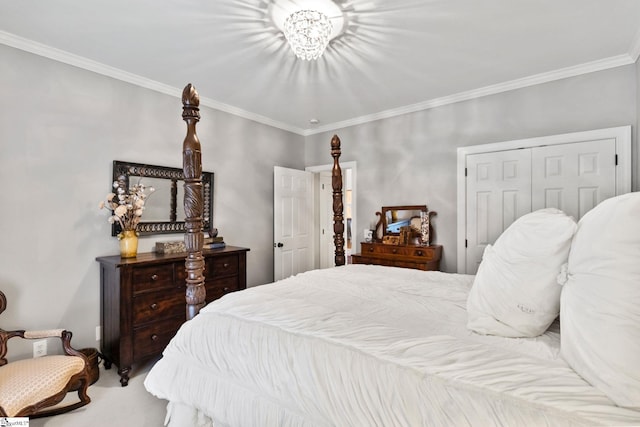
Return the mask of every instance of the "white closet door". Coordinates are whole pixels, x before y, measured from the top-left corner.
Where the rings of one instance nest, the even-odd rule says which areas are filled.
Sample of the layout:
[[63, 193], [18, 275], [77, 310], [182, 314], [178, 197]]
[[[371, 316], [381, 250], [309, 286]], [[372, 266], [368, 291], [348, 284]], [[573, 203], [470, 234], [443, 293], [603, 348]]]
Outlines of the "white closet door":
[[557, 208], [578, 220], [588, 211], [605, 199], [615, 196], [616, 192], [616, 175], [615, 166], [616, 145], [614, 139], [604, 139], [599, 140], [532, 148], [532, 210], [550, 207]]
[[[458, 233], [465, 238], [459, 240], [457, 271], [474, 275], [486, 244], [492, 243], [513, 219], [530, 211], [548, 207], [559, 208], [578, 220], [592, 208], [605, 199], [631, 191], [631, 126], [618, 127], [540, 137], [467, 147], [458, 147], [458, 171], [467, 170], [458, 176]], [[530, 174], [527, 178], [523, 168], [510, 180], [522, 179], [520, 187], [509, 181], [520, 193], [529, 185], [528, 195], [530, 202], [529, 209], [520, 209], [514, 218], [508, 214], [517, 210], [506, 211], [508, 203], [499, 204], [495, 197], [518, 199], [525, 194], [515, 197], [512, 189], [503, 187], [507, 181], [490, 175], [488, 171], [514, 156], [525, 156], [525, 152], [530, 154]], [[523, 200], [518, 207], [522, 208], [527, 205]]]
[[467, 240], [466, 272], [471, 275], [476, 272], [486, 245], [494, 242], [505, 229], [517, 218], [531, 211], [531, 148], [469, 155], [466, 158], [467, 176], [467, 209], [466, 216], [468, 233]]

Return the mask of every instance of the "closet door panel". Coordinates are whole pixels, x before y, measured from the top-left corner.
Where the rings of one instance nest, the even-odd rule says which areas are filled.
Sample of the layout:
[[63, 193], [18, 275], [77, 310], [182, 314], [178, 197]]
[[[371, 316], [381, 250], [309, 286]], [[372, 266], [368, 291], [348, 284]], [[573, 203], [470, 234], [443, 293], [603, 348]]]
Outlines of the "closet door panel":
[[615, 140], [609, 139], [598, 140], [532, 148], [532, 210], [547, 208], [558, 208], [578, 220], [588, 211], [602, 201], [616, 194], [615, 154], [616, 154]]
[[467, 210], [466, 214], [467, 226], [467, 273], [471, 274], [475, 273], [480, 262], [486, 245], [494, 242], [505, 229], [517, 218], [531, 211], [531, 150], [527, 149], [515, 150], [470, 155], [466, 157], [467, 177]]

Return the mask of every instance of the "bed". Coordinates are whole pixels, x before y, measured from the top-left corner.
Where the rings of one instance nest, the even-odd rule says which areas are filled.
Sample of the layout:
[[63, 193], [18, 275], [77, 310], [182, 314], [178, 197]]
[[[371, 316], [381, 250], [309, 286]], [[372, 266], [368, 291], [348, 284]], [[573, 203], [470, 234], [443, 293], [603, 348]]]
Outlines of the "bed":
[[[640, 425], [636, 367], [638, 344], [628, 336], [637, 337], [638, 317], [637, 303], [618, 307], [616, 297], [631, 295], [634, 303], [639, 302], [635, 285], [630, 295], [627, 281], [639, 279], [637, 268], [606, 283], [613, 312], [588, 306], [584, 293], [574, 291], [586, 283], [580, 268], [595, 249], [591, 244], [586, 252], [568, 247], [591, 237], [577, 226], [563, 237], [569, 264], [548, 262], [539, 257], [559, 256], [534, 241], [510, 247], [509, 255], [534, 261], [536, 274], [546, 264], [565, 272], [563, 293], [549, 298], [560, 313], [571, 313], [569, 318], [548, 314], [533, 337], [518, 336], [518, 317], [534, 309], [518, 304], [519, 313], [512, 313], [514, 329], [507, 333], [479, 333], [471, 327], [471, 312], [483, 304], [471, 304], [480, 289], [500, 282], [491, 268], [480, 268], [477, 276], [368, 265], [341, 265], [329, 269], [309, 271], [280, 281], [232, 293], [204, 307], [180, 329], [145, 379], [145, 389], [159, 398], [168, 400], [167, 423], [172, 426], [531, 426]], [[629, 378], [603, 385], [589, 372], [589, 355], [612, 359], [611, 367], [623, 362]], [[489, 253], [505, 262], [508, 239], [519, 239], [526, 226], [538, 226], [542, 215], [536, 215], [510, 235], [501, 236]], [[640, 198], [635, 193], [631, 204], [610, 206], [600, 216], [620, 220], [613, 211], [637, 215]], [[618, 244], [630, 256], [624, 261], [631, 265], [640, 254], [638, 240]], [[604, 349], [584, 347], [584, 342], [596, 345], [604, 330], [609, 341]], [[548, 236], [538, 233], [542, 245], [562, 234], [550, 228]], [[603, 302], [597, 286], [586, 286], [589, 295]], [[577, 294], [588, 311], [582, 314], [572, 299]], [[599, 264], [591, 260], [589, 274], [595, 270], [602, 284], [604, 276], [598, 272]], [[599, 252], [605, 261], [603, 268], [621, 267]], [[544, 212], [542, 216], [558, 218], [558, 212]], [[479, 321], [481, 328], [491, 329], [491, 323]], [[607, 245], [607, 235], [599, 234], [599, 241]], [[631, 231], [625, 223], [626, 233], [640, 231], [636, 225]], [[579, 323], [590, 326], [583, 335]], [[619, 315], [623, 321], [618, 328], [615, 320]], [[336, 197], [333, 205], [342, 208]], [[505, 271], [511, 276], [516, 267]], [[531, 270], [521, 272], [531, 277]]]

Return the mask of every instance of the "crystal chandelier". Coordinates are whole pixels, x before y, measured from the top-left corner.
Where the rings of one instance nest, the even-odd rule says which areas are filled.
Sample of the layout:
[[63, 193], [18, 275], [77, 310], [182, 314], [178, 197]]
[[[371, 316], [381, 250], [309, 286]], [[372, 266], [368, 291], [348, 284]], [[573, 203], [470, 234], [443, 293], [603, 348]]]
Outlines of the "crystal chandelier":
[[289, 15], [284, 24], [283, 32], [289, 44], [297, 57], [304, 60], [314, 60], [322, 55], [329, 41], [332, 30], [332, 23], [326, 15], [318, 11], [312, 10], [300, 10]]

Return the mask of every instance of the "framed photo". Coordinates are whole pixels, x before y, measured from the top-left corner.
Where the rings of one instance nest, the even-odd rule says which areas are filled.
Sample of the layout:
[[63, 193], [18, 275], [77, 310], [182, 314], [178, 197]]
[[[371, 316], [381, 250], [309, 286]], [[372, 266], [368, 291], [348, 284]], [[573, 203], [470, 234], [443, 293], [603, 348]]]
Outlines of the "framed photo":
[[384, 235], [382, 241], [383, 244], [392, 245], [399, 245], [400, 241], [400, 236], [396, 235]]

